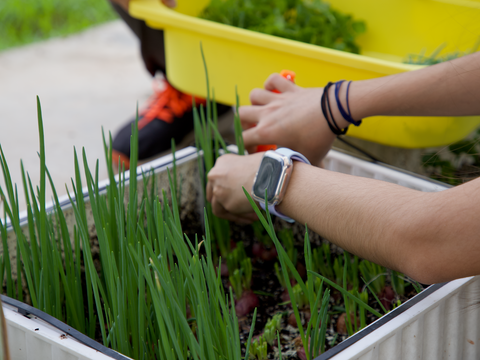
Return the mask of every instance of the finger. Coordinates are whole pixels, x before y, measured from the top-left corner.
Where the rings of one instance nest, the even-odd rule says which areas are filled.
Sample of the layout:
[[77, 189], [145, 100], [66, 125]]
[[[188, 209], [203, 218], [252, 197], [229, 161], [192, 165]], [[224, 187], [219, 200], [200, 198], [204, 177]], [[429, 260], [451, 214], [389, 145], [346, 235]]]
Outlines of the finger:
[[213, 185], [211, 181], [208, 181], [206, 189], [206, 198], [208, 202], [211, 202], [213, 195]]
[[225, 217], [229, 214], [220, 202], [219, 202], [217, 197], [213, 196], [211, 200], [212, 210], [213, 214], [218, 217], [227, 218]]
[[212, 210], [214, 215], [221, 218], [231, 221], [237, 222], [248, 223], [252, 221], [247, 217], [245, 218], [242, 216], [233, 214], [227, 211], [219, 201], [214, 197], [213, 198], [211, 203], [212, 205]]
[[241, 106], [238, 111], [243, 130], [256, 126], [259, 120], [260, 112], [260, 107], [258, 106]]
[[277, 90], [281, 92], [281, 93], [295, 90], [296, 86], [294, 83], [289, 80], [286, 79], [279, 74], [276, 73], [269, 76], [264, 85], [265, 89], [269, 91]]
[[259, 134], [258, 127], [253, 127], [255, 128], [248, 129], [244, 131], [243, 132], [243, 140], [245, 148], [250, 148], [255, 146], [268, 144], [268, 139], [262, 138]]
[[276, 99], [277, 95], [277, 94], [273, 93], [273, 92], [261, 89], [253, 89], [250, 93], [250, 100], [253, 106], [254, 105], [265, 105], [271, 102]]

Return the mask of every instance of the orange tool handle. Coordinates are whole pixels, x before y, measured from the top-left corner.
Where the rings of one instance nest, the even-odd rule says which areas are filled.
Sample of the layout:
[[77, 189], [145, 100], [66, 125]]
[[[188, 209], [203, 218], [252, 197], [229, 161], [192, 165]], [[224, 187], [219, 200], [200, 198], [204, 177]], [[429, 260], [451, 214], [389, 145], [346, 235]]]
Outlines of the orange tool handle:
[[[296, 75], [295, 72], [288, 70], [282, 70], [280, 73], [281, 76], [290, 81], [293, 83], [295, 83], [295, 79]], [[273, 90], [274, 93], [279, 93], [281, 92], [277, 90]]]
[[[296, 76], [295, 72], [288, 70], [282, 70], [280, 73], [281, 76], [294, 83], [295, 81], [295, 76]], [[270, 150], [276, 150], [278, 146], [274, 145], [258, 145], [256, 151], [257, 152], [262, 152]], [[280, 91], [276, 90], [271, 91], [275, 93], [280, 93]]]

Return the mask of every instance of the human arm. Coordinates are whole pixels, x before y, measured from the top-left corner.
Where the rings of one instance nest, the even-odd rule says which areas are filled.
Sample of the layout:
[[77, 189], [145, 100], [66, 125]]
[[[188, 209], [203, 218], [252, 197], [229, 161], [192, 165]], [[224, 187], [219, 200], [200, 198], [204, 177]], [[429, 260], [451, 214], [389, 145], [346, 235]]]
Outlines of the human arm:
[[[480, 208], [480, 202], [475, 199], [480, 193], [480, 178], [465, 184], [439, 193], [424, 193], [386, 182], [342, 174], [295, 162], [293, 173], [284, 198], [278, 209], [284, 214], [308, 226], [312, 230], [348, 251], [367, 259], [402, 272], [423, 283], [434, 283], [472, 275], [480, 274], [480, 223], [477, 218]], [[253, 180], [261, 160], [261, 153], [250, 156], [225, 155], [218, 159], [218, 164], [209, 173], [209, 202], [222, 204], [226, 211], [237, 216], [244, 216], [252, 211], [241, 187], [251, 191]], [[240, 182], [237, 174], [242, 174]]]
[[[124, 10], [128, 12], [128, 8], [129, 6], [130, 0], [111, 0], [112, 2], [117, 4], [123, 8]], [[177, 0], [160, 0], [164, 5], [171, 8], [175, 8], [177, 4], [176, 1]]]
[[[332, 172], [295, 162], [293, 174], [284, 199], [278, 208], [284, 214], [298, 221], [343, 248], [365, 258], [402, 272], [423, 283], [431, 283], [480, 274], [480, 223], [477, 218], [480, 208], [480, 203], [476, 198], [480, 193], [480, 179], [439, 193], [424, 193], [384, 182]], [[413, 72], [376, 79], [355, 82], [351, 84], [350, 105], [353, 119], [376, 115], [467, 115], [480, 114], [480, 52], [466, 57]], [[267, 80], [267, 89], [280, 89], [281, 95], [258, 89], [252, 93], [253, 106], [241, 108], [240, 115], [247, 124], [258, 122], [258, 126], [244, 132], [245, 145], [260, 143], [273, 143], [291, 148], [313, 157], [320, 147], [323, 156], [329, 148], [310, 139], [308, 134], [316, 131], [328, 137], [329, 130], [321, 113], [319, 101], [323, 89], [301, 89], [276, 75]], [[209, 175], [210, 200], [225, 205], [224, 211], [238, 216], [249, 210], [241, 186], [251, 192], [253, 179], [260, 163], [258, 155], [232, 159], [221, 157]], [[242, 186], [233, 178], [242, 173]], [[334, 106], [334, 118], [342, 119]], [[330, 133], [331, 142], [335, 136]]]
[[[459, 116], [480, 114], [480, 52], [454, 60], [424, 68], [419, 70], [368, 80], [352, 82], [349, 95], [350, 108], [354, 119], [359, 119], [377, 115], [404, 116]], [[254, 89], [250, 94], [252, 105], [239, 108], [239, 114], [245, 128], [244, 141], [247, 147], [263, 144], [274, 144], [291, 148], [304, 154], [317, 165], [330, 148], [335, 136], [328, 127], [320, 107], [320, 99], [324, 88], [300, 88], [275, 73], [266, 80], [265, 89]], [[348, 122], [343, 119], [335, 103], [334, 90], [332, 86], [329, 95], [334, 117], [342, 128], [348, 126]], [[346, 89], [345, 83], [341, 88], [339, 96], [345, 109]], [[272, 93], [273, 89], [281, 90], [280, 94]], [[258, 126], [250, 128], [253, 123]]]
[[308, 224], [309, 228], [343, 248], [357, 255], [395, 270], [400, 271], [423, 283], [435, 283], [480, 274], [480, 264], [478, 260], [480, 253], [480, 224], [477, 218], [480, 206], [475, 197], [480, 196], [480, 179], [448, 190], [436, 193], [421, 192], [386, 182], [342, 174], [297, 163], [285, 199], [279, 206], [279, 210], [288, 216], [293, 216], [298, 222]]

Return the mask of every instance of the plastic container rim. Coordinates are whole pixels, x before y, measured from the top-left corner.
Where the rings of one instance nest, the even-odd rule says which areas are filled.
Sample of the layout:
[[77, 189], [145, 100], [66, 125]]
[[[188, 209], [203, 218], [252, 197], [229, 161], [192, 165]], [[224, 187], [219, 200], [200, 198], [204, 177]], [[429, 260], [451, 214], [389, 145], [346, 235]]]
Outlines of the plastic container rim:
[[[294, 50], [296, 55], [364, 70], [372, 71], [386, 75], [419, 69], [425, 66], [406, 64], [370, 57], [365, 55], [355, 54], [311, 44], [303, 43], [298, 41], [265, 34], [224, 24], [179, 13], [159, 3], [148, 0], [131, 0], [129, 10], [130, 16], [146, 21], [148, 26], [158, 29], [176, 30], [180, 29], [224, 39], [231, 41], [269, 49], [290, 54]], [[147, 3], [149, 8], [144, 8]]]

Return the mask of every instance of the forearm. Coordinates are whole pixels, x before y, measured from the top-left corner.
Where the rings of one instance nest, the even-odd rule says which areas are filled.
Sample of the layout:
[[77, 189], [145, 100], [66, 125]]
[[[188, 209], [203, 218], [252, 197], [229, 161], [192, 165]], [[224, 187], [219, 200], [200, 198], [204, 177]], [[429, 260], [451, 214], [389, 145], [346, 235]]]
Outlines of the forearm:
[[[350, 91], [350, 105], [353, 117], [357, 119], [378, 115], [401, 116], [463, 116], [480, 114], [480, 51], [464, 57], [418, 70], [375, 79], [353, 82]], [[344, 97], [346, 90], [342, 88]]]
[[[471, 214], [478, 213], [478, 206], [471, 200], [467, 205], [462, 186], [440, 193], [424, 193], [377, 180], [354, 177], [296, 163], [294, 171], [284, 200], [279, 207], [280, 211], [302, 223], [306, 223], [309, 228], [343, 248], [359, 256], [403, 272], [422, 282], [436, 282], [480, 273], [477, 259], [480, 252], [476, 234], [480, 234], [480, 228]], [[457, 211], [461, 203], [462, 215]], [[457, 244], [460, 237], [462, 242]]]

